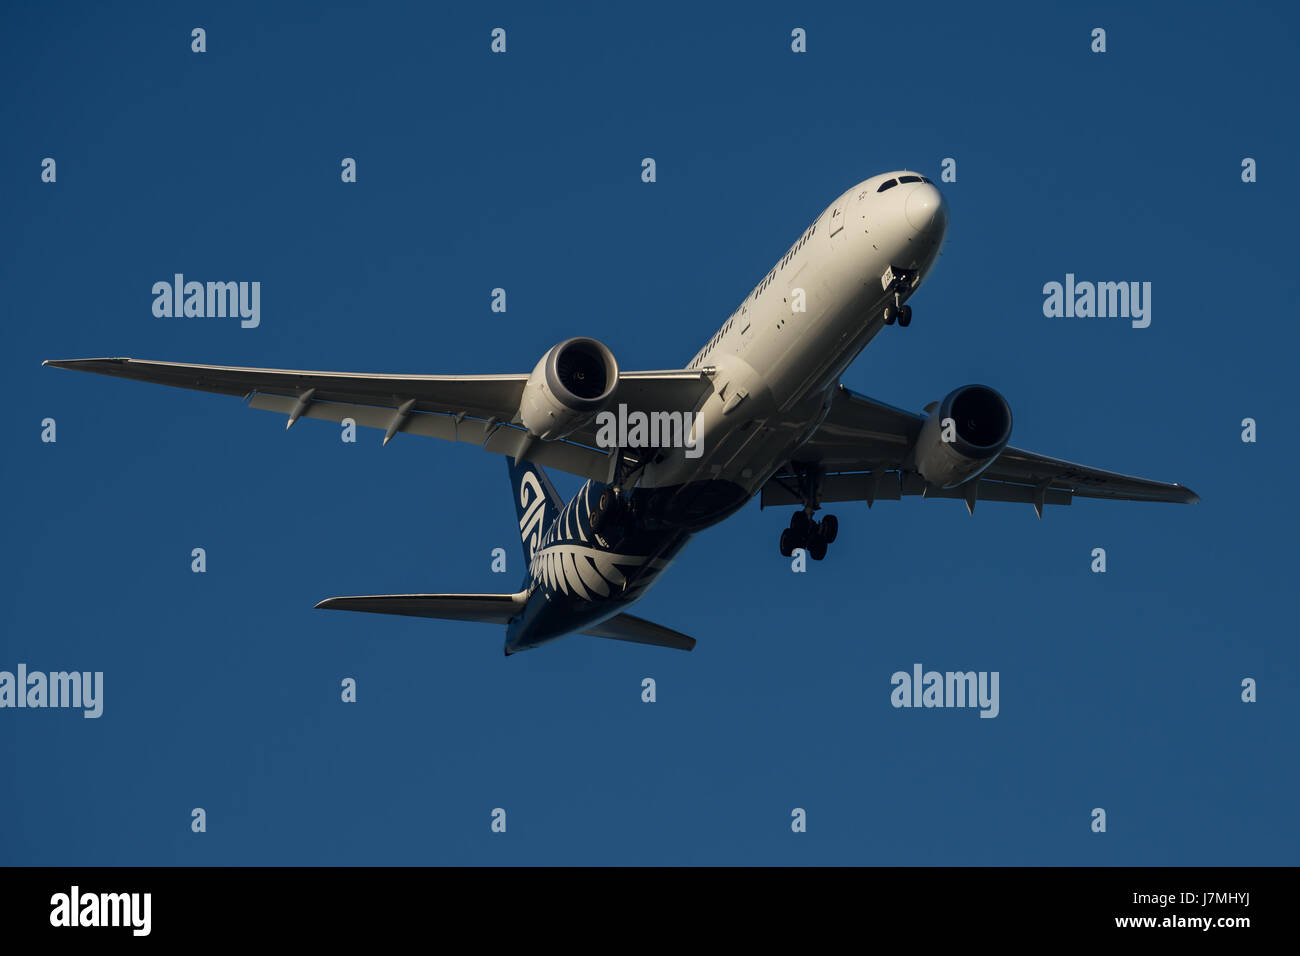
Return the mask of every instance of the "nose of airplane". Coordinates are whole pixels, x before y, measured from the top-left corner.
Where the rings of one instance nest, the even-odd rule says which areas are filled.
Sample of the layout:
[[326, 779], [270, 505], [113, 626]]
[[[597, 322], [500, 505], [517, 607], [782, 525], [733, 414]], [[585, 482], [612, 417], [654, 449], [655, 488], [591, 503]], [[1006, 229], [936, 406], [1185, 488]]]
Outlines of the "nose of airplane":
[[905, 205], [905, 214], [909, 224], [920, 234], [944, 229], [946, 225], [946, 208], [942, 195], [937, 188], [928, 183], [921, 183], [914, 186], [907, 197]]

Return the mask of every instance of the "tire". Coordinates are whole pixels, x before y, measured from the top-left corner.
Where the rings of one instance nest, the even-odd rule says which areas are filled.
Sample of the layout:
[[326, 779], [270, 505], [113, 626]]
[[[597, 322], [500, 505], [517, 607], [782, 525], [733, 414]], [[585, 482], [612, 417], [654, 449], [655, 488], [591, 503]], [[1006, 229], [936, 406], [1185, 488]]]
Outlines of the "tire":
[[808, 553], [813, 560], [820, 561], [825, 558], [827, 551], [827, 542], [819, 536], [813, 536], [808, 543]]
[[781, 555], [785, 557], [791, 557], [797, 543], [790, 529], [786, 529], [781, 532], [779, 545]]
[[790, 529], [796, 540], [801, 540], [806, 538], [812, 530], [813, 521], [807, 513], [801, 509], [792, 516], [790, 524]]
[[910, 325], [912, 318], [912, 308], [908, 305], [903, 305], [899, 311], [898, 320], [899, 327], [906, 327]]
[[833, 543], [836, 539], [838, 532], [838, 521], [835, 515], [826, 515], [819, 524], [818, 536], [828, 544]]
[[893, 325], [897, 316], [897, 312], [894, 306], [888, 304], [884, 309], [883, 316], [885, 325]]

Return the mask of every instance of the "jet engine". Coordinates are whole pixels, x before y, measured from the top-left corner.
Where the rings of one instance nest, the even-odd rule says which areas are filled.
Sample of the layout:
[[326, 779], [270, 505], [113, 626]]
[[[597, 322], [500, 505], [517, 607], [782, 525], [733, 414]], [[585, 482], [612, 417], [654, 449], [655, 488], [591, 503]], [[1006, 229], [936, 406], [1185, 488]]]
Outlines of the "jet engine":
[[588, 423], [609, 404], [619, 381], [618, 365], [610, 349], [594, 338], [576, 337], [560, 342], [543, 355], [527, 381], [521, 398], [520, 421], [531, 435], [543, 441], [562, 438]]
[[1008, 404], [998, 392], [987, 386], [971, 384], [954, 390], [939, 403], [922, 427], [915, 445], [915, 468], [930, 483], [944, 489], [961, 485], [977, 476], [995, 460], [1009, 441], [1012, 425], [1012, 415]]

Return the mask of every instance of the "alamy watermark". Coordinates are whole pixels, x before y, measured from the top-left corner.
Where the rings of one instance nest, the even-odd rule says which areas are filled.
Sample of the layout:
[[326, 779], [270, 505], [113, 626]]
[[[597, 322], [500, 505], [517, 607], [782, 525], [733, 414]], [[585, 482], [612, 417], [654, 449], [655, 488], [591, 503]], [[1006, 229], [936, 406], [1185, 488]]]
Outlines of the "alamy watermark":
[[0, 708], [82, 708], [85, 719], [101, 717], [103, 705], [103, 672], [52, 672], [28, 671], [26, 663], [18, 663], [16, 673], [0, 670]]
[[923, 671], [922, 663], [915, 663], [911, 672], [897, 671], [890, 677], [894, 689], [891, 693], [891, 705], [896, 708], [925, 707], [980, 708], [980, 718], [996, 718], [999, 712], [999, 672], [951, 672]]
[[57, 893], [51, 896], [50, 925], [56, 927], [130, 927], [134, 936], [148, 936], [151, 931], [151, 893], [82, 893], [79, 886], [71, 885], [69, 893]]
[[185, 281], [183, 274], [176, 273], [170, 283], [164, 280], [153, 283], [152, 292], [154, 296], [153, 313], [155, 317], [240, 318], [242, 328], [256, 328], [260, 323], [260, 281], [220, 282]]
[[1076, 281], [1074, 273], [1066, 273], [1065, 282], [1048, 281], [1043, 287], [1044, 300], [1043, 313], [1045, 317], [1114, 318], [1129, 318], [1133, 328], [1147, 328], [1151, 323], [1151, 303], [1152, 285], [1150, 281], [1110, 282]]
[[646, 412], [638, 410], [629, 412], [626, 403], [619, 403], [616, 411], [606, 410], [596, 415], [597, 430], [596, 442], [599, 447], [625, 449], [650, 448], [685, 448], [685, 458], [699, 458], [703, 453], [702, 436], [696, 436], [695, 415], [691, 412]]

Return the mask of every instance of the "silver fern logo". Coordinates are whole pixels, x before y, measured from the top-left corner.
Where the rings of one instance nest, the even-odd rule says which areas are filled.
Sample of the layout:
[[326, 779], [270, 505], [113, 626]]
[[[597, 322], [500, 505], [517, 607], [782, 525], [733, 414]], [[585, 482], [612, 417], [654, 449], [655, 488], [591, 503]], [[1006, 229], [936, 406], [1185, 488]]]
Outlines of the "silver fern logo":
[[520, 504], [523, 514], [519, 522], [521, 536], [528, 558], [532, 558], [541, 542], [542, 530], [545, 513], [546, 498], [539, 480], [534, 472], [529, 471], [524, 473], [520, 482]]
[[608, 597], [613, 590], [625, 591], [628, 587], [628, 578], [618, 567], [639, 568], [648, 564], [652, 569], [662, 570], [668, 562], [643, 556], [615, 554], [585, 545], [573, 543], [549, 545], [534, 555], [530, 563], [530, 572], [534, 579], [541, 581], [553, 591], [575, 595], [584, 600]]

